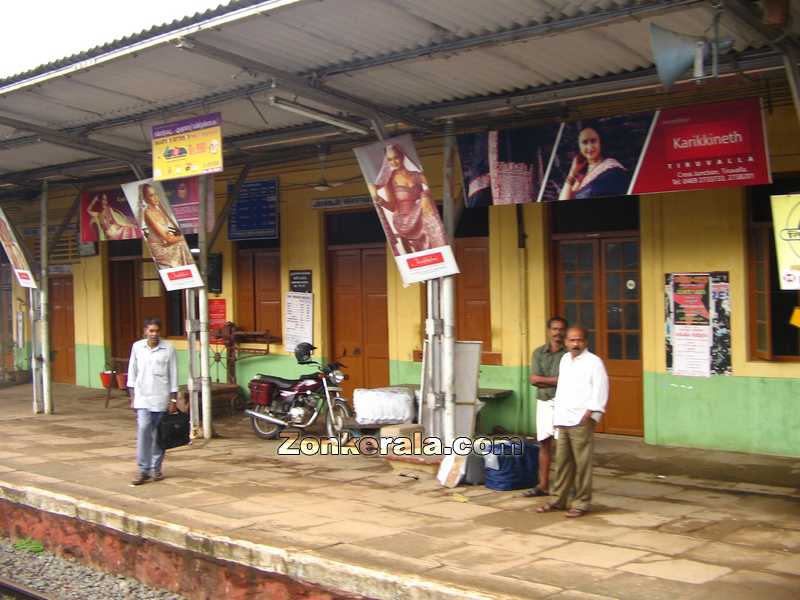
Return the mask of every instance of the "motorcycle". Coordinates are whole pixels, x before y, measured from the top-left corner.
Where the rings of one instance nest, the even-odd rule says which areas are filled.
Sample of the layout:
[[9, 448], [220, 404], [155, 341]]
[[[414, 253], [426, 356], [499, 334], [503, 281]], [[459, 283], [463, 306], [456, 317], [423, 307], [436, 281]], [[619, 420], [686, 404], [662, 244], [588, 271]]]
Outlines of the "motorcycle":
[[298, 345], [294, 353], [299, 365], [315, 364], [319, 369], [313, 373], [302, 375], [297, 379], [286, 379], [259, 373], [249, 384], [253, 408], [245, 411], [250, 417], [252, 429], [258, 437], [265, 439], [276, 439], [283, 430], [290, 427], [304, 430], [313, 425], [321, 415], [325, 414], [327, 436], [339, 438], [340, 443], [346, 443], [348, 435], [345, 424], [353, 417], [346, 401], [341, 395], [340, 384], [347, 378], [341, 370], [345, 366], [337, 362], [323, 364], [310, 360], [311, 353], [316, 348], [306, 343]]

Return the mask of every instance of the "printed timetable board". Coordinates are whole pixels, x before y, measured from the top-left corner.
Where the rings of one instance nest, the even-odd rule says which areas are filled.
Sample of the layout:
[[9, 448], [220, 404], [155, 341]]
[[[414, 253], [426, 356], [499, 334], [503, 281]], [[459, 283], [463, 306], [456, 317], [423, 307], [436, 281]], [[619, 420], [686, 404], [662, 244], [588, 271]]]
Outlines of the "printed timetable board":
[[[267, 239], [279, 239], [278, 181], [276, 177], [268, 180], [245, 182], [241, 187], [239, 195], [232, 208], [228, 225], [228, 236], [230, 240]], [[234, 185], [230, 185], [227, 193], [232, 194]]]

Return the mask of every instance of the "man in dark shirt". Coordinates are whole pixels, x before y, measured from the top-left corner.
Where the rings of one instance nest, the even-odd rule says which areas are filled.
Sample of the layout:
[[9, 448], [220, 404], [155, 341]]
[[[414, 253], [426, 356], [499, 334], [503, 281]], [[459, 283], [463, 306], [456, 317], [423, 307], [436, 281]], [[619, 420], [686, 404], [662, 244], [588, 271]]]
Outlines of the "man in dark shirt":
[[564, 337], [568, 325], [566, 320], [561, 317], [556, 316], [549, 319], [547, 324], [548, 342], [535, 350], [532, 357], [532, 366], [530, 378], [531, 385], [535, 386], [537, 391], [536, 395], [537, 399], [536, 422], [537, 440], [540, 444], [539, 455], [539, 481], [536, 487], [524, 493], [525, 497], [549, 496], [549, 479], [551, 459], [552, 441], [554, 433], [553, 418], [554, 403], [553, 399], [555, 395], [559, 371], [559, 364], [566, 351], [564, 344]]

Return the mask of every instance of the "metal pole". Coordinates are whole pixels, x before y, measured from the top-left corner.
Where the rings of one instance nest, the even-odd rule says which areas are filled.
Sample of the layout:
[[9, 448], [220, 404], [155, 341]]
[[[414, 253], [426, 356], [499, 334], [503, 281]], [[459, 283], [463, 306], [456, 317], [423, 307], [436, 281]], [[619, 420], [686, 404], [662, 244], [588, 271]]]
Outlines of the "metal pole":
[[41, 316], [40, 325], [41, 332], [42, 390], [42, 395], [45, 414], [53, 414], [53, 407], [51, 389], [49, 314], [48, 263], [48, 240], [49, 236], [48, 225], [48, 181], [42, 183], [41, 206], [40, 241], [40, 264], [41, 268], [40, 283], [40, 304]]
[[[448, 276], [441, 279], [441, 314], [443, 322], [441, 362], [442, 384], [442, 389], [444, 400], [444, 415], [443, 432], [446, 445], [452, 444], [456, 436], [455, 429], [456, 425], [455, 370], [455, 276]], [[452, 193], [452, 183], [453, 171], [452, 164], [454, 141], [454, 129], [452, 120], [448, 120], [445, 126], [443, 192], [444, 221], [450, 245], [454, 245], [455, 225], [454, 203]]]
[[426, 366], [429, 370], [429, 391], [428, 396], [425, 400], [430, 408], [431, 422], [426, 429], [426, 433], [431, 436], [442, 437], [443, 433], [443, 397], [441, 391], [441, 334], [442, 328], [440, 314], [439, 278], [427, 281], [428, 305], [428, 317], [426, 323], [426, 330], [429, 342], [428, 347], [429, 355], [426, 359]]
[[188, 289], [184, 291], [185, 309], [185, 324], [187, 339], [188, 371], [187, 388], [189, 399], [191, 425], [193, 438], [199, 437], [199, 408], [196, 372], [196, 359], [195, 332], [197, 327], [195, 293], [195, 289]]
[[[33, 402], [33, 414], [40, 414], [43, 410], [42, 404], [41, 381], [41, 371], [38, 359], [38, 325], [37, 308], [39, 295], [38, 290], [33, 289], [29, 289], [30, 341], [31, 347], [30, 360], [30, 364], [32, 380]], [[21, 337], [23, 332], [18, 332]]]
[[206, 227], [207, 217], [207, 200], [209, 196], [209, 177], [204, 175], [201, 179], [201, 185], [202, 193], [200, 199], [198, 227], [198, 236], [200, 271], [204, 286], [198, 290], [199, 296], [200, 346], [201, 394], [203, 420], [203, 437], [209, 440], [212, 436], [212, 403], [209, 370], [209, 347], [207, 259], [208, 252]]

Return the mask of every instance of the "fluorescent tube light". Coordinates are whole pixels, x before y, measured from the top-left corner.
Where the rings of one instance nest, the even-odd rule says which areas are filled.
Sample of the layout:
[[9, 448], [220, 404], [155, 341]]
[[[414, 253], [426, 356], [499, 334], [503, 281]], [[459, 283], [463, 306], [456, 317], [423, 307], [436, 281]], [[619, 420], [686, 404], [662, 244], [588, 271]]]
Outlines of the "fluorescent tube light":
[[299, 115], [332, 125], [348, 131], [364, 135], [369, 135], [370, 131], [368, 128], [344, 119], [339, 118], [324, 112], [301, 105], [275, 96], [270, 96], [270, 105]]

